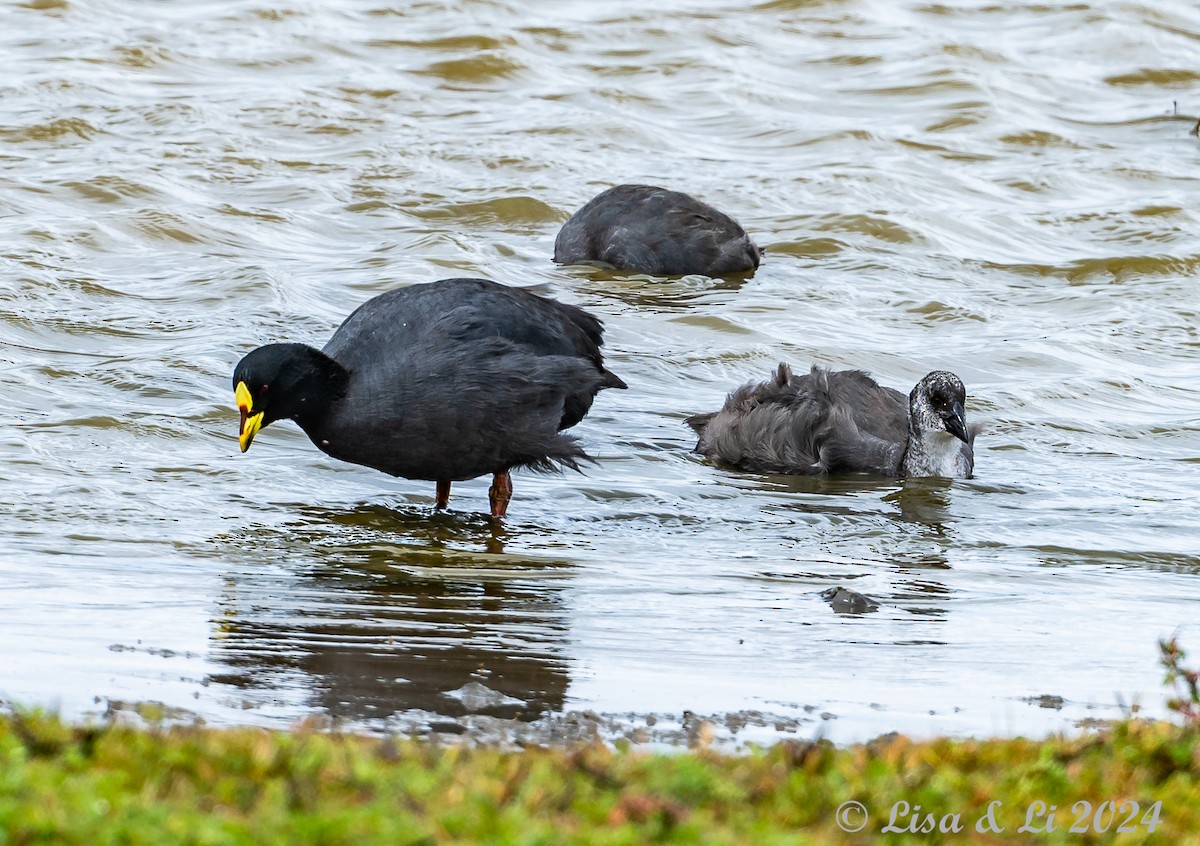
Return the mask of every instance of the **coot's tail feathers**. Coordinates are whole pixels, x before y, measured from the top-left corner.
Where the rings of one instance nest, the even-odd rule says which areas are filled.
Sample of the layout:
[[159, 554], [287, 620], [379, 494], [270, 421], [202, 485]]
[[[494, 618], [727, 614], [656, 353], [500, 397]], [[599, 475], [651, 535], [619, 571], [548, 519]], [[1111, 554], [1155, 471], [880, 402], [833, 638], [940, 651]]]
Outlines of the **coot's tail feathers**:
[[[686, 418], [684, 422], [701, 436], [701, 442], [697, 444], [696, 451], [703, 452], [704, 436], [710, 423], [724, 411], [736, 416], [746, 415], [759, 406], [773, 402], [782, 402], [796, 392], [791, 386], [792, 372], [787, 364], [781, 362], [771, 378], [761, 383], [750, 383], [742, 386], [729, 394], [721, 411], [697, 414]], [[733, 419], [727, 414], [726, 424]]]
[[786, 363], [780, 363], [768, 379], [762, 382], [743, 385], [729, 394], [723, 407], [717, 412], [695, 415], [685, 420], [699, 435], [695, 451], [719, 462], [754, 472], [783, 472], [810, 474], [823, 472], [821, 448], [831, 407], [828, 396], [830, 389], [825, 370], [815, 368], [804, 376], [796, 376]]
[[819, 457], [816, 465], [819, 472], [835, 474], [845, 472], [866, 472], [881, 475], [893, 475], [902, 457], [903, 444], [882, 439], [860, 430], [850, 410], [844, 407], [829, 408], [819, 431], [814, 433], [813, 444]]
[[598, 389], [610, 388], [623, 389], [627, 389], [627, 384], [617, 375], [606, 369], [602, 369], [602, 380]]
[[513, 468], [521, 468], [540, 473], [559, 473], [568, 468], [577, 472], [583, 473], [582, 463], [593, 464], [597, 463], [595, 458], [586, 453], [576, 438], [559, 434], [551, 442], [542, 444], [537, 454], [519, 458], [512, 464]]
[[704, 431], [716, 414], [716, 412], [710, 412], [694, 415], [687, 418], [683, 421], [699, 435], [703, 435]]

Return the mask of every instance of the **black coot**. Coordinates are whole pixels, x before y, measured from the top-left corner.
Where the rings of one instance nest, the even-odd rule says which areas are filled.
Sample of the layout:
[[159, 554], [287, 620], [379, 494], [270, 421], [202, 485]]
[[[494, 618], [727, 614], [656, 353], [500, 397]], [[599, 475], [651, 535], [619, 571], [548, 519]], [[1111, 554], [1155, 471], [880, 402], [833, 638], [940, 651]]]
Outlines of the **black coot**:
[[321, 352], [304, 344], [271, 344], [253, 350], [238, 363], [232, 379], [241, 415], [240, 444], [244, 452], [260, 429], [279, 419], [294, 419], [319, 449], [336, 458], [407, 478], [435, 481], [437, 507], [446, 507], [452, 482], [494, 473], [490, 494], [492, 516], [503, 517], [512, 492], [510, 471], [521, 466], [545, 472], [562, 466], [578, 469], [581, 460], [591, 460], [574, 438], [559, 433], [585, 417], [599, 389], [627, 387], [602, 365], [602, 322], [582, 309], [484, 279], [450, 279], [390, 291], [365, 302], [347, 318]]
[[810, 373], [797, 377], [786, 364], [780, 364], [772, 379], [761, 383], [749, 383], [731, 393], [720, 411], [689, 417], [686, 422], [700, 435], [695, 451], [725, 464], [747, 471], [805, 475], [860, 472], [886, 476], [970, 478], [973, 471], [973, 442], [979, 429], [965, 425], [965, 389], [959, 377], [945, 371], [933, 371], [921, 379], [907, 397], [898, 391], [882, 387], [863, 371], [830, 371], [813, 365]]
[[687, 194], [646, 185], [619, 185], [597, 195], [572, 216], [558, 233], [555, 244], [554, 261], [564, 264], [599, 263], [622, 269], [664, 276], [700, 274], [716, 277], [756, 269], [762, 253], [739, 224], [727, 215]]

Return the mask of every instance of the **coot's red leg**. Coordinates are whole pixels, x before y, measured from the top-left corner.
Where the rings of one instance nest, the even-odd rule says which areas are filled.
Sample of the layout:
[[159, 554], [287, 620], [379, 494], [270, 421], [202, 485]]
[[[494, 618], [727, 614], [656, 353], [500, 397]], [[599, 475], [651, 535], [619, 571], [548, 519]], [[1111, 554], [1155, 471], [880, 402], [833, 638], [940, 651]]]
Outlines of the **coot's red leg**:
[[494, 474], [493, 482], [489, 490], [489, 500], [491, 507], [491, 515], [496, 518], [503, 518], [512, 495], [513, 488], [510, 474], [506, 472]]
[[451, 481], [436, 481], [436, 499], [435, 508], [440, 510], [447, 507], [450, 495]]

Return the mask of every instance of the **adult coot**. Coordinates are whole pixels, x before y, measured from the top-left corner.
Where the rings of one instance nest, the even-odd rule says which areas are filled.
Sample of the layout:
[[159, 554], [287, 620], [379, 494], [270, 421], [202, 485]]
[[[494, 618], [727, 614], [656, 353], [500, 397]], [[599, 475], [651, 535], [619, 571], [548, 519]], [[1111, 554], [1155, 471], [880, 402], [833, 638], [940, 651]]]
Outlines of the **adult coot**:
[[554, 261], [565, 264], [600, 263], [623, 269], [664, 276], [700, 274], [716, 277], [755, 269], [759, 265], [761, 252], [739, 224], [727, 215], [687, 194], [652, 186], [627, 184], [608, 189], [597, 195], [572, 216], [558, 233], [555, 244]]
[[973, 442], [979, 428], [965, 425], [965, 388], [956, 374], [935, 370], [922, 378], [907, 397], [895, 390], [882, 387], [863, 371], [830, 371], [814, 365], [807, 375], [797, 376], [782, 362], [771, 380], [757, 384], [749, 383], [731, 393], [720, 411], [689, 417], [686, 422], [699, 434], [697, 453], [747, 471], [806, 475], [861, 472], [887, 476], [971, 478], [973, 470]]
[[334, 457], [401, 477], [436, 481], [436, 507], [446, 507], [452, 482], [494, 473], [489, 495], [492, 516], [503, 517], [512, 492], [510, 471], [521, 466], [544, 472], [563, 466], [579, 470], [579, 461], [590, 459], [574, 438], [559, 433], [585, 417], [599, 389], [627, 387], [621, 379], [603, 367], [601, 321], [579, 308], [483, 279], [451, 279], [389, 291], [365, 302], [348, 317], [321, 351], [302, 344], [271, 344], [257, 348], [239, 361], [232, 379], [241, 418], [239, 442], [244, 453], [259, 430], [280, 419], [294, 419], [319, 449]]

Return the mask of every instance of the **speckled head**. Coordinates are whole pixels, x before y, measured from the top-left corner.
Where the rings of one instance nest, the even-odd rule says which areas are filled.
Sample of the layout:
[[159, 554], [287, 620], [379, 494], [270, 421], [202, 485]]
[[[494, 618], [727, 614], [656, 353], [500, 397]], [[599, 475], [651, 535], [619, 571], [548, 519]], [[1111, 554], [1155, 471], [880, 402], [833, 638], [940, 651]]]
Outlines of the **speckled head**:
[[964, 408], [966, 397], [965, 387], [959, 377], [949, 371], [933, 371], [924, 376], [913, 389], [909, 398], [910, 421], [913, 428], [918, 433], [944, 430], [965, 443], [970, 443], [966, 425]]

